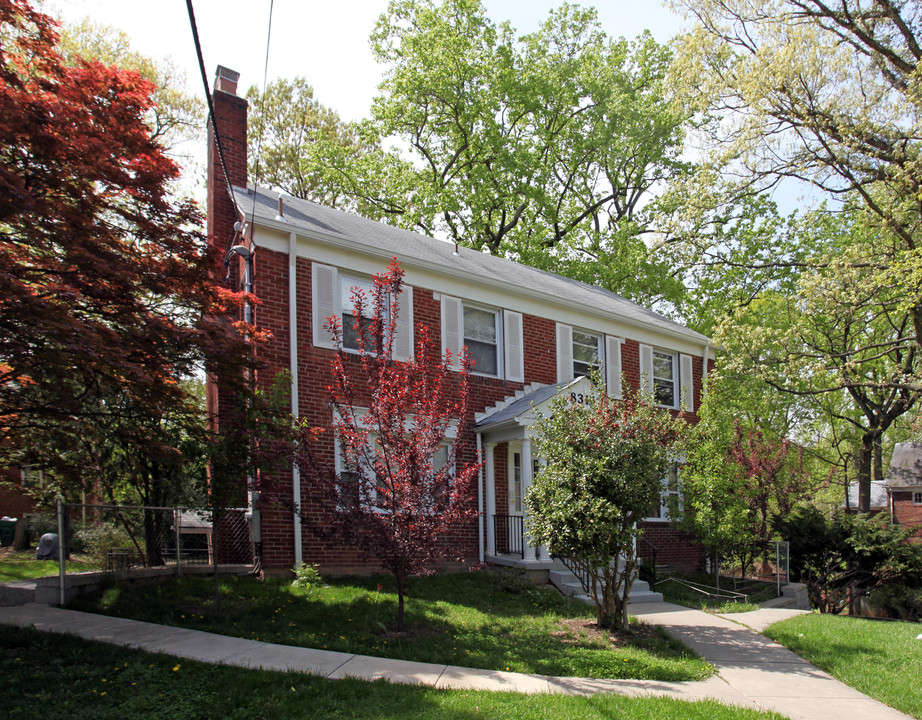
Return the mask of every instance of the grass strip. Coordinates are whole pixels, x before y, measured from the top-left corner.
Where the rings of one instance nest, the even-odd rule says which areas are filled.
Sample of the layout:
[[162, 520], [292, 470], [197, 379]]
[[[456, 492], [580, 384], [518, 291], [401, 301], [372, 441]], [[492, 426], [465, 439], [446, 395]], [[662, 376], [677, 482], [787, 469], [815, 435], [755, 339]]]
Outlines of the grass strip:
[[922, 718], [922, 640], [915, 639], [922, 631], [920, 623], [883, 621], [830, 615], [805, 614], [769, 626], [765, 634], [792, 650], [844, 683], [876, 699], [916, 718]]
[[637, 720], [649, 718], [684, 720], [781, 720], [779, 715], [723, 706], [714, 701], [687, 702], [666, 698], [639, 699], [608, 695], [588, 697], [436, 690], [432, 688], [353, 680], [331, 681], [300, 674], [252, 670], [209, 665], [37, 631], [0, 627], [0, 697], [4, 697], [3, 717], [14, 720], [19, 718], [121, 720], [135, 717], [150, 720], [193, 720], [219, 718], [230, 720], [263, 720], [320, 718], [445, 720], [483, 718], [494, 720], [542, 720], [551, 717], [561, 720]]
[[95, 598], [77, 600], [68, 607], [281, 644], [476, 668], [566, 676], [645, 679], [671, 681], [703, 679], [713, 673], [713, 667], [659, 629], [641, 625], [627, 635], [612, 635], [595, 629], [592, 608], [551, 591], [482, 571], [411, 579], [405, 632], [396, 633], [391, 625], [396, 617], [396, 595], [392, 577], [348, 578], [329, 581], [329, 587], [297, 588], [282, 580], [260, 581], [246, 576], [221, 581], [219, 601], [215, 604], [210, 578], [173, 579], [156, 584], [111, 587]]

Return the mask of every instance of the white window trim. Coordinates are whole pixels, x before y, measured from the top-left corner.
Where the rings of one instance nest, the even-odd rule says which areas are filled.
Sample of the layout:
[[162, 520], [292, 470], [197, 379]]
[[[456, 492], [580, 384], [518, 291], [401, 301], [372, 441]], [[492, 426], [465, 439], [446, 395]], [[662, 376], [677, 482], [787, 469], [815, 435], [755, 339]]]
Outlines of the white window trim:
[[44, 488], [45, 483], [44, 472], [43, 468], [32, 465], [24, 465], [20, 467], [21, 483], [22, 489], [30, 489], [35, 488], [40, 489]]
[[661, 480], [660, 501], [660, 514], [658, 517], [654, 516], [644, 518], [644, 522], [658, 522], [667, 523], [676, 521], [669, 515], [669, 496], [676, 496], [678, 504], [681, 505], [682, 499], [681, 476], [681, 469], [679, 465], [673, 465], [668, 472], [674, 472], [676, 476], [676, 487], [675, 491], [668, 490], [668, 477]]
[[[343, 322], [343, 295], [346, 289], [359, 284], [371, 284], [374, 280], [360, 274], [352, 274], [334, 267], [314, 262], [312, 268], [311, 306], [313, 330], [313, 344], [317, 347], [335, 349], [335, 344], [326, 322], [326, 317], [335, 316]], [[413, 305], [413, 288], [408, 285], [403, 285], [398, 299], [389, 304], [397, 309], [397, 319], [392, 347], [393, 359], [404, 361], [411, 360], [413, 356], [414, 340]], [[357, 349], [342, 347], [342, 352], [350, 354], [360, 354]], [[321, 293], [327, 293], [328, 297], [323, 297]]]
[[[370, 416], [367, 408], [355, 408], [355, 418], [358, 425], [364, 426], [368, 434], [369, 454], [373, 457], [375, 453], [375, 444], [379, 435], [371, 428], [367, 426], [365, 419]], [[341, 441], [338, 433], [334, 433], [334, 470], [338, 478], [346, 470], [343, 462]], [[457, 420], [451, 420], [446, 428], [446, 433], [439, 446], [449, 448], [457, 440], [459, 423]], [[413, 430], [413, 416], [408, 416], [403, 423], [408, 434]], [[458, 458], [454, 457], [451, 465], [452, 473], [456, 470]], [[334, 409], [333, 414], [334, 425], [341, 418]], [[370, 509], [375, 512], [387, 512], [371, 504]], [[377, 492], [372, 490], [372, 500], [377, 498]], [[370, 469], [363, 470], [367, 473]]]
[[[460, 349], [465, 346], [464, 321], [464, 311], [465, 307], [493, 313], [496, 320], [496, 328], [497, 370], [496, 374], [479, 372], [475, 365], [470, 374], [483, 377], [503, 379], [512, 379], [506, 377], [506, 354], [505, 350], [506, 334], [504, 319], [506, 311], [493, 307], [441, 294], [441, 323], [442, 353], [451, 352], [451, 370], [460, 370]], [[522, 361], [524, 366], [524, 336], [522, 342]]]
[[[576, 332], [586, 335], [590, 335], [596, 339], [596, 351], [599, 362], [599, 366], [598, 370], [604, 375], [606, 371], [605, 334], [582, 328], [571, 328], [570, 340], [571, 340], [571, 380], [576, 379], [575, 365], [576, 361], [573, 349], [574, 340], [573, 336]], [[588, 377], [582, 375], [579, 377]]]
[[913, 491], [912, 496], [912, 500], [913, 504], [918, 505], [922, 505], [922, 491]]
[[[670, 405], [660, 403], [656, 403], [658, 407], [674, 410], [679, 410], [682, 406], [682, 400], [686, 393], [693, 397], [693, 388], [690, 369], [690, 357], [668, 349], [655, 347], [641, 344], [639, 348], [639, 359], [642, 390], [647, 394], [653, 396], [655, 387], [653, 371], [654, 365], [654, 353], [671, 356], [673, 360], [673, 391], [674, 404]], [[689, 358], [686, 363], [688, 379], [687, 386], [683, 381], [682, 372], [683, 358]], [[687, 407], [690, 411], [693, 408]]]

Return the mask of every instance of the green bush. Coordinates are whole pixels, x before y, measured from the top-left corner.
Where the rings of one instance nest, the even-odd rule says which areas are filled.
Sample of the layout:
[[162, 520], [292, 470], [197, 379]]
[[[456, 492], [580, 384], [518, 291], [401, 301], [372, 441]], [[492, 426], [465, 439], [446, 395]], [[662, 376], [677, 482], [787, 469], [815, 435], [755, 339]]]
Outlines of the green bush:
[[134, 542], [131, 537], [123, 527], [113, 522], [104, 522], [94, 525], [88, 526], [75, 532], [71, 544], [71, 550], [88, 556], [100, 565], [106, 565], [109, 550], [121, 548], [135, 548]]
[[915, 587], [900, 583], [889, 583], [871, 592], [869, 599], [871, 605], [875, 608], [885, 611], [889, 616], [904, 620], [915, 621], [922, 620], [922, 587]]
[[319, 566], [315, 564], [310, 564], [300, 563], [293, 568], [295, 578], [292, 583], [295, 587], [304, 588], [312, 588], [321, 586], [323, 582], [322, 578], [319, 572]]

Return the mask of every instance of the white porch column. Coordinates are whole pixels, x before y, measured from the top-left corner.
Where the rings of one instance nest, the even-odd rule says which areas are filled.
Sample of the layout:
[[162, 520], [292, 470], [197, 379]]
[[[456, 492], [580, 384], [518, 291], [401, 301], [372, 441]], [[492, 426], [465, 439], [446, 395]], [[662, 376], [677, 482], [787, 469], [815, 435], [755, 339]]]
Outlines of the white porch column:
[[[538, 547], [538, 554], [542, 560], [547, 561], [551, 560], [550, 552], [546, 546], [542, 545]], [[538, 459], [539, 471], [545, 467], [546, 463], [543, 458], [539, 457]]]
[[485, 487], [486, 555], [496, 555], [495, 521], [496, 507], [495, 476], [494, 453], [495, 443], [487, 442], [484, 447]]
[[[522, 442], [522, 453], [521, 457], [522, 465], [522, 493], [524, 498], [533, 480], [533, 466], [531, 440], [525, 437]], [[536, 561], [536, 548], [530, 541], [526, 532], [523, 538], [524, 548], [524, 561]], [[523, 506], [523, 523], [527, 520], [528, 512]]]

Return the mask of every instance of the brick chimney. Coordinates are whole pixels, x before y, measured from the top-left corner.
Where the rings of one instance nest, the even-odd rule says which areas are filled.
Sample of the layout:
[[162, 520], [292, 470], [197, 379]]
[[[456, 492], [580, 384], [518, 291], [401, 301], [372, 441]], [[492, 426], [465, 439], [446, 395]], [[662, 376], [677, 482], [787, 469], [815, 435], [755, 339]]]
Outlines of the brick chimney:
[[[218, 65], [212, 99], [217, 127], [223, 145], [229, 183], [234, 186], [247, 187], [247, 101], [236, 94], [239, 73]], [[215, 271], [217, 281], [233, 290], [238, 290], [239, 267], [225, 283], [226, 269], [221, 262], [233, 236], [235, 223], [239, 220], [229, 193], [211, 121], [208, 126], [207, 197], [207, 228], [208, 243], [219, 251]], [[220, 378], [215, 377], [209, 368], [206, 380], [206, 403], [211, 429], [216, 430], [221, 426], [221, 419], [235, 407], [235, 398], [220, 385]]]
[[[223, 144], [229, 182], [234, 186], [247, 187], [247, 101], [236, 94], [239, 73], [219, 65], [216, 72], [212, 102], [214, 106], [215, 120]], [[228, 192], [223, 169], [215, 141], [213, 127], [209, 121], [208, 128], [207, 202], [207, 232], [210, 244], [224, 252], [238, 218]]]

